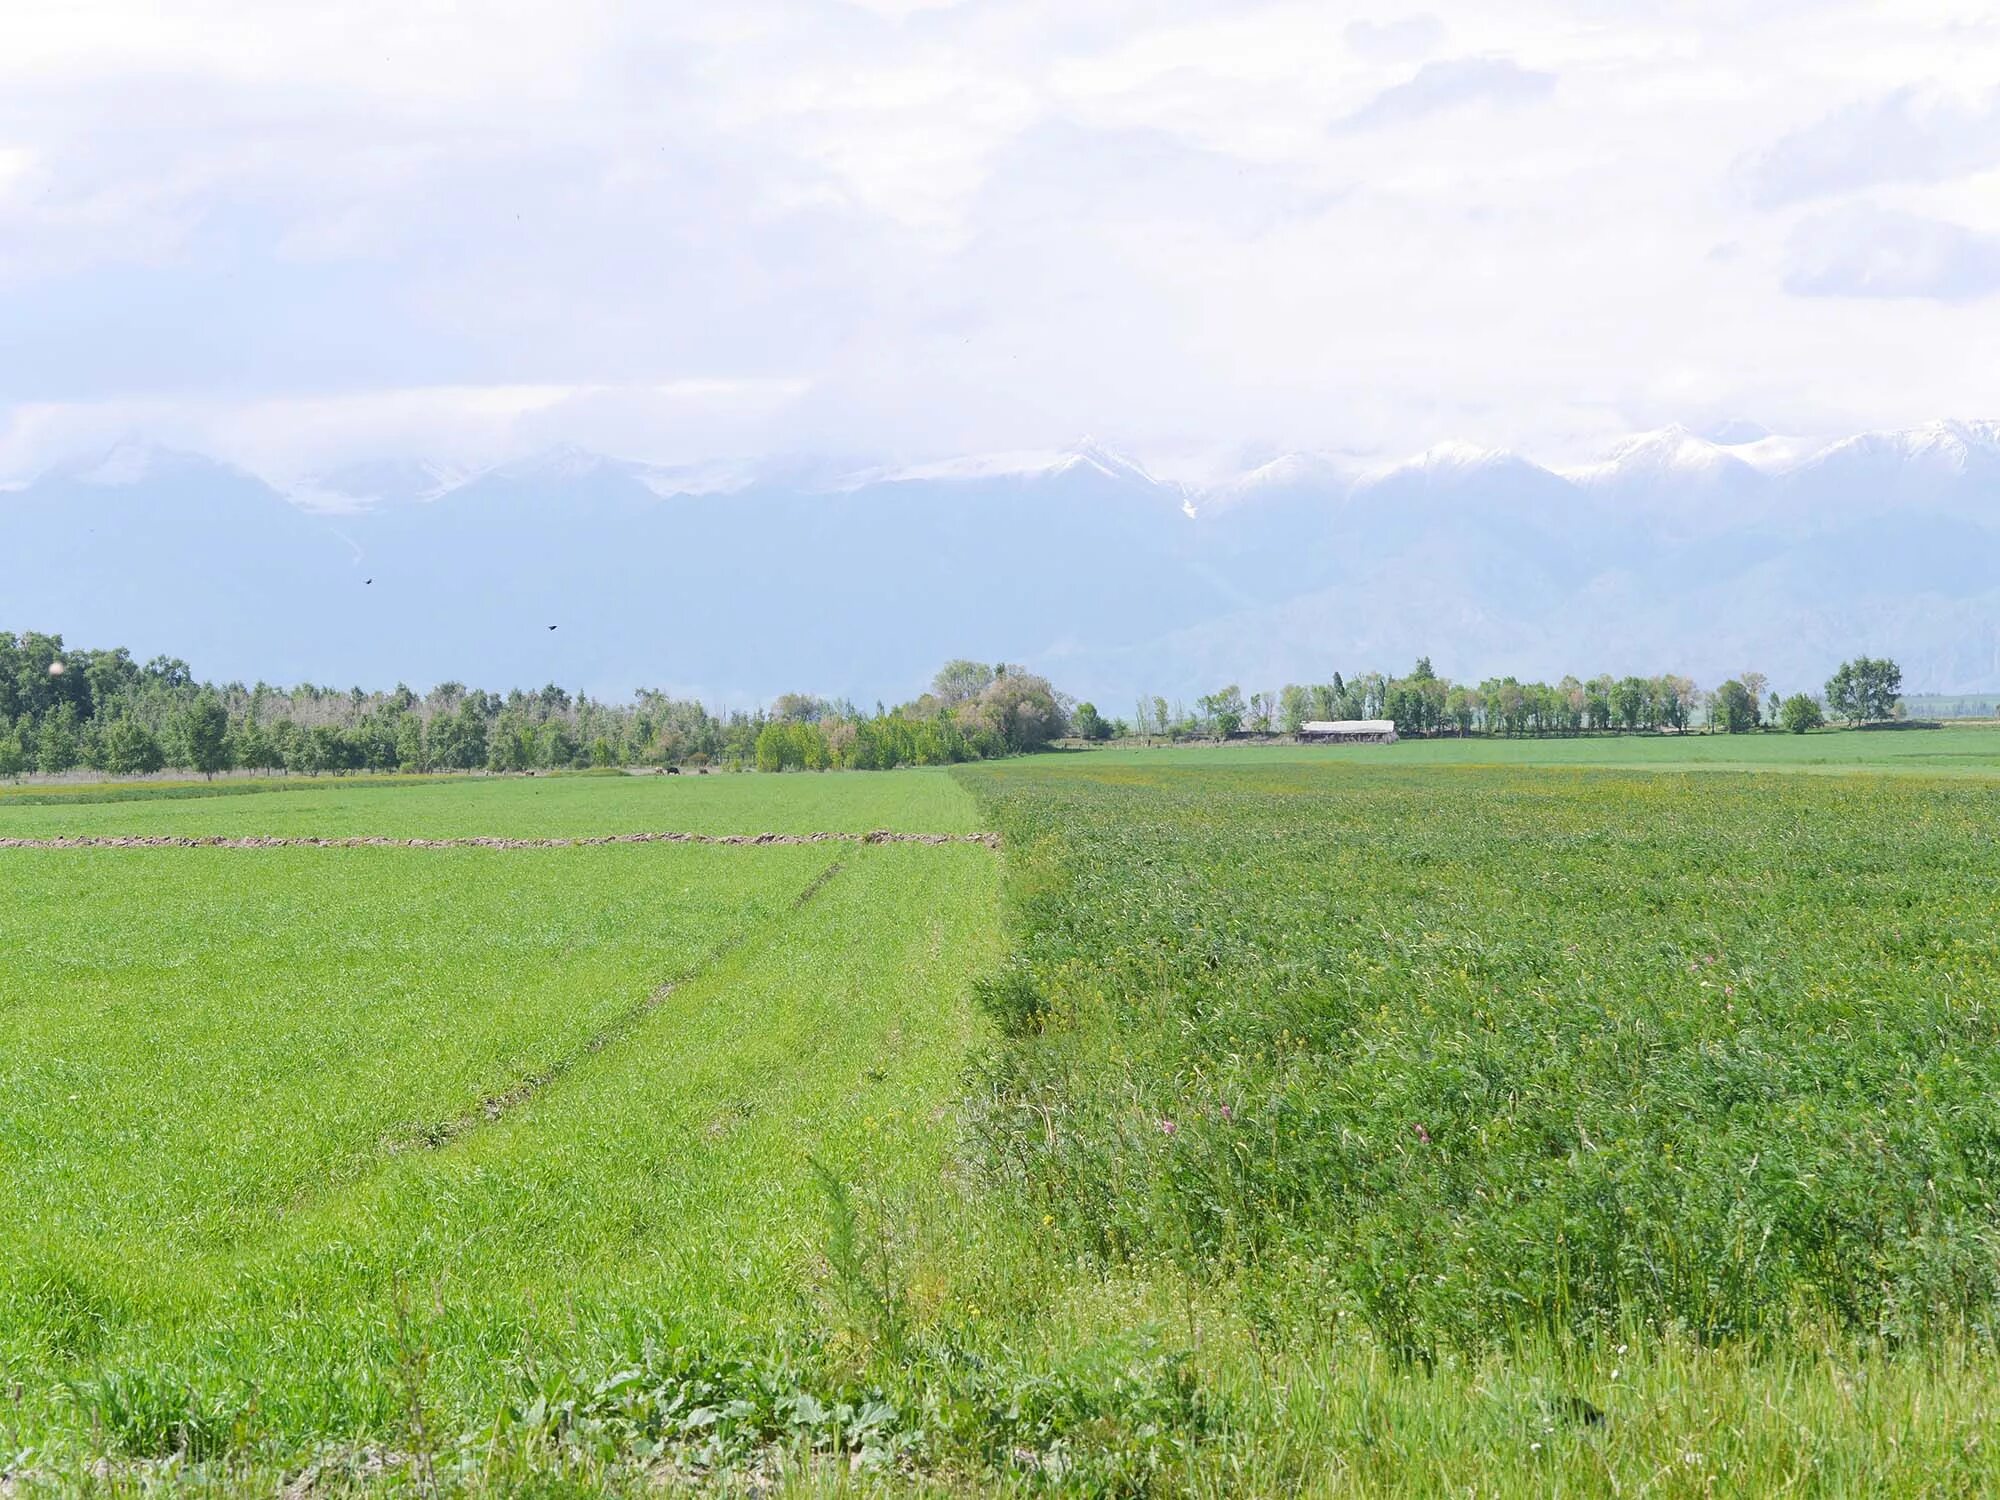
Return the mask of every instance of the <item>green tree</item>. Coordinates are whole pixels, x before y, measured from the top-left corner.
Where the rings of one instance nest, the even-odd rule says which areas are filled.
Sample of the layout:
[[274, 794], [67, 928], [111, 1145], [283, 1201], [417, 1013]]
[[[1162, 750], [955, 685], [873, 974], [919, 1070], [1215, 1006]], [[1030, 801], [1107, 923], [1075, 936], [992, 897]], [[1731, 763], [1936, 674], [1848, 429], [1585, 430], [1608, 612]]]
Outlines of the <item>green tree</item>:
[[1758, 719], [1761, 715], [1765, 695], [1769, 685], [1767, 675], [1754, 671], [1747, 671], [1740, 674], [1738, 678], [1750, 698], [1753, 720]]
[[1611, 704], [1618, 727], [1628, 731], [1634, 731], [1651, 724], [1653, 699], [1648, 682], [1635, 676], [1627, 676], [1616, 683], [1611, 692]]
[[757, 769], [761, 771], [782, 771], [800, 769], [827, 769], [832, 763], [832, 752], [825, 732], [819, 724], [792, 720], [775, 720], [766, 724], [757, 737], [755, 754]]
[[957, 723], [975, 740], [982, 734], [993, 738], [1008, 752], [1021, 753], [1039, 750], [1064, 731], [1066, 715], [1047, 680], [1017, 667], [1009, 667], [1004, 674], [999, 674], [973, 699], [960, 705], [954, 712]]
[[1692, 679], [1669, 673], [1658, 678], [1655, 699], [1660, 717], [1668, 726], [1676, 730], [1685, 730], [1690, 722], [1697, 699], [1697, 690]]
[[1594, 731], [1603, 731], [1610, 728], [1614, 717], [1613, 696], [1616, 684], [1607, 675], [1595, 678], [1585, 685], [1584, 719], [1586, 727]]
[[1310, 689], [1296, 684], [1286, 684], [1281, 690], [1279, 700], [1279, 726], [1283, 733], [1295, 735], [1312, 716], [1312, 695]]
[[185, 765], [211, 779], [216, 772], [227, 768], [230, 762], [228, 738], [229, 724], [226, 710], [213, 693], [204, 692], [182, 708], [175, 718], [176, 747]]
[[1083, 702], [1078, 704], [1071, 718], [1071, 728], [1077, 736], [1087, 740], [1100, 741], [1110, 738], [1112, 728], [1091, 702]]
[[395, 733], [396, 762], [399, 769], [406, 771], [417, 771], [427, 768], [423, 723], [416, 713], [405, 713], [399, 716]]
[[233, 724], [231, 734], [231, 755], [234, 764], [241, 768], [255, 770], [273, 769], [283, 761], [269, 735], [253, 716], [247, 714]]
[[131, 715], [121, 715], [104, 730], [102, 743], [103, 768], [112, 775], [146, 774], [160, 770], [165, 762], [160, 742], [145, 725]]
[[293, 768], [313, 777], [330, 770], [337, 771], [341, 765], [341, 749], [337, 732], [330, 725], [315, 725], [304, 731], [295, 742]]
[[1784, 729], [1795, 734], [1802, 734], [1820, 727], [1824, 721], [1820, 705], [1806, 694], [1798, 693], [1784, 700], [1776, 717]]
[[1748, 732], [1758, 726], [1758, 703], [1743, 682], [1732, 679], [1724, 682], [1715, 690], [1711, 703], [1711, 722], [1731, 734]]
[[976, 697], [994, 681], [997, 675], [1004, 675], [1007, 669], [1003, 666], [996, 671], [995, 666], [964, 659], [958, 659], [946, 663], [934, 676], [930, 692], [947, 708]]
[[1202, 714], [1214, 734], [1226, 740], [1240, 731], [1246, 710], [1239, 685], [1231, 684], [1217, 692], [1203, 697], [1199, 700]]
[[1425, 703], [1420, 689], [1413, 683], [1399, 682], [1392, 685], [1386, 694], [1386, 714], [1395, 724], [1398, 735], [1406, 738], [1422, 735], [1425, 729]]
[[487, 751], [486, 719], [476, 699], [469, 696], [459, 704], [455, 712], [442, 715], [432, 721], [427, 732], [430, 764], [437, 768], [467, 770], [475, 769], [485, 763]]
[[1841, 664], [1826, 685], [1827, 707], [1851, 723], [1862, 724], [1888, 720], [1895, 716], [1902, 678], [1900, 667], [1891, 658], [1874, 659], [1863, 656]]
[[1448, 692], [1445, 709], [1446, 718], [1456, 728], [1459, 735], [1463, 737], [1470, 733], [1479, 709], [1477, 690], [1455, 685]]
[[81, 741], [79, 716], [73, 703], [63, 702], [58, 704], [44, 716], [36, 735], [36, 769], [45, 774], [58, 774], [71, 770], [81, 762]]

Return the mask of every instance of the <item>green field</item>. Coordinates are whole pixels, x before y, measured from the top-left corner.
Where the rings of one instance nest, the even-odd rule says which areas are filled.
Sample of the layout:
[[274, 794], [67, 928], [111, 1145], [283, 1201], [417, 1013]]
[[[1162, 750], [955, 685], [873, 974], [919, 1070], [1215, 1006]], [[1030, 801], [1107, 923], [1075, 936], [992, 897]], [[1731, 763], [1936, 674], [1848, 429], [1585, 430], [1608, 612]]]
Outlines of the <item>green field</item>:
[[1068, 753], [936, 773], [474, 780], [0, 809], [0, 836], [139, 833], [429, 837], [1000, 829], [1006, 846], [0, 850], [0, 1481], [24, 1491], [103, 1488], [519, 1493], [658, 1486], [1205, 1494], [1992, 1493], [2000, 1377], [2000, 732], [1942, 732]]
[[1511, 738], [1478, 737], [1405, 740], [1389, 746], [1299, 746], [1281, 743], [1190, 747], [1124, 747], [1074, 752], [1142, 763], [1167, 755], [1177, 765], [1241, 766], [1246, 764], [1572, 766], [1693, 771], [1710, 769], [1909, 772], [1931, 775], [2000, 775], [2000, 733], [1993, 727], [1877, 727], [1862, 731], [1835, 730], [1798, 735], [1776, 732], [1735, 735], [1706, 733], [1560, 736]]
[[215, 796], [187, 797], [181, 787], [120, 786], [108, 794], [137, 800], [86, 800], [107, 795], [106, 789], [64, 791], [35, 786], [18, 802], [0, 793], [0, 838], [98, 834], [456, 837], [579, 837], [639, 831], [681, 831], [709, 834], [875, 830], [970, 832], [978, 826], [975, 805], [944, 770], [913, 770], [886, 775], [757, 776], [752, 774], [657, 776], [585, 776], [364, 779], [309, 778], [218, 782]]

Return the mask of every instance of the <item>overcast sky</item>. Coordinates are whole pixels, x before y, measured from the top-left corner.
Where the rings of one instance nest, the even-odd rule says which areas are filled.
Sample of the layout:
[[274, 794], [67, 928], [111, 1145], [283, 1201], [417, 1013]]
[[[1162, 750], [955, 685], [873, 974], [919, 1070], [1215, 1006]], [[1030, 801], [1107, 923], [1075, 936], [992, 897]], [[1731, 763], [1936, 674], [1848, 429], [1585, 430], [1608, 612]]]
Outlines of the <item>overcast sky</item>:
[[1781, 431], [1836, 432], [2000, 411], [2000, 23], [1980, 0], [1482, 3], [1412, 7], [1173, 0], [925, 3], [440, 4], [414, 0], [293, 7], [234, 0], [0, 0], [0, 477], [129, 433], [205, 450], [284, 476], [376, 453], [480, 462], [563, 440], [655, 461], [827, 454], [887, 462], [1096, 438], [1183, 468], [1312, 446], [1394, 456], [1448, 437], [1570, 458], [1623, 431], [1747, 418]]

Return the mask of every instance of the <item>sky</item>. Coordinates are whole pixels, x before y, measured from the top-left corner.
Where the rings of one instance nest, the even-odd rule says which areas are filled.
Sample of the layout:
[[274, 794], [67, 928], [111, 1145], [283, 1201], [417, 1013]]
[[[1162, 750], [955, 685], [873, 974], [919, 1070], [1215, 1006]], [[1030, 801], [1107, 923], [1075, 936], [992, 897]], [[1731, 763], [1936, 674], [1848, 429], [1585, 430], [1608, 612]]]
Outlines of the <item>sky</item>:
[[382, 455], [480, 465], [560, 442], [666, 463], [822, 458], [901, 463], [1098, 438], [1172, 471], [1221, 472], [1300, 447], [1396, 457], [1451, 438], [1574, 462], [1623, 434], [1675, 422], [1827, 435], [2000, 410], [2000, 12], [1960, 0], [1341, 5], [1209, 0], [730, 0], [729, 4], [380, 3], [285, 8], [242, 0], [0, 0], [0, 480], [126, 437], [190, 447], [287, 479]]

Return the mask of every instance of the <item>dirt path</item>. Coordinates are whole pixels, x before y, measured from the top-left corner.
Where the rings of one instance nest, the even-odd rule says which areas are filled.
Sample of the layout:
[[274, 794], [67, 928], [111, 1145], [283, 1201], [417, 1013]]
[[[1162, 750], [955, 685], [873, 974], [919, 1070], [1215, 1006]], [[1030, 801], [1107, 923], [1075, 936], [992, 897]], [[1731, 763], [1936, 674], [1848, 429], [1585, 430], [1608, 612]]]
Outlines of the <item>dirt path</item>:
[[588, 847], [623, 844], [666, 843], [724, 846], [808, 845], [830, 843], [871, 844], [976, 844], [998, 850], [1001, 836], [993, 831], [957, 834], [877, 830], [864, 833], [844, 832], [713, 834], [667, 831], [564, 838], [516, 838], [492, 836], [452, 838], [393, 838], [381, 836], [312, 837], [123, 835], [40, 838], [0, 837], [0, 850], [203, 848], [248, 849], [297, 848], [384, 848], [430, 850], [473, 848], [516, 850]]

